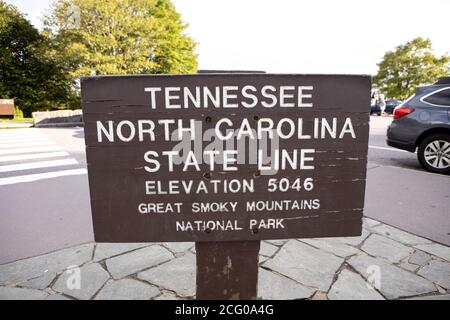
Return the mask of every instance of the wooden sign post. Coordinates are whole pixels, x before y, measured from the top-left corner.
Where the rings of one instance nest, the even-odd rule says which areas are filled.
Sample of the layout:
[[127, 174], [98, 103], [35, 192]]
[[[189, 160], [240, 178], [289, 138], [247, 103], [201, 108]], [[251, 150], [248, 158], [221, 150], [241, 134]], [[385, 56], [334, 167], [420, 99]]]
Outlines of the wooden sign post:
[[[258, 271], [260, 244], [260, 240], [256, 241], [209, 242], [195, 242], [196, 254], [196, 298], [202, 300], [235, 300], [239, 299], [246, 300], [253, 300], [257, 298]], [[247, 71], [243, 72], [235, 71], [198, 71], [202, 74], [250, 73], [255, 74], [263, 74], [266, 72], [252, 71]]]
[[258, 256], [260, 248], [260, 241], [231, 241], [229, 242], [196, 242], [197, 267], [196, 280], [196, 295], [197, 299], [206, 300], [216, 299], [221, 300], [235, 300], [239, 299], [250, 300], [257, 298], [258, 264]]
[[97, 242], [138, 242], [195, 241], [197, 253], [197, 299], [253, 299], [257, 297], [258, 256], [260, 240], [269, 239], [357, 236], [361, 234], [365, 187], [369, 123], [370, 91], [370, 76], [330, 75], [231, 74], [112, 76], [82, 78], [82, 97], [91, 203], [95, 238]]

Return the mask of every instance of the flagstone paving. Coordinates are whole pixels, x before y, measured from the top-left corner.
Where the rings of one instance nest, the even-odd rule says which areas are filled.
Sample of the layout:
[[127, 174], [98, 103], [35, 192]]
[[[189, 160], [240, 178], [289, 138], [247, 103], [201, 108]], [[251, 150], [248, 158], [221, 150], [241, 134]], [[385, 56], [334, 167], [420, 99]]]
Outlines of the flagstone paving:
[[373, 256], [384, 258], [392, 262], [399, 262], [405, 258], [410, 256], [414, 251], [413, 249], [405, 245], [398, 242], [382, 236], [376, 234], [372, 234], [364, 243], [361, 247], [361, 249], [370, 255]]
[[387, 298], [392, 299], [427, 294], [437, 291], [436, 286], [430, 281], [400, 267], [390, 264], [388, 261], [381, 258], [375, 258], [364, 254], [352, 257], [348, 260], [348, 264], [364, 277], [376, 289]]
[[141, 248], [147, 246], [151, 245], [151, 243], [100, 243], [96, 245], [94, 259], [94, 261], [100, 261], [112, 257]]
[[183, 297], [194, 297], [195, 293], [195, 274], [196, 270], [195, 265], [195, 255], [191, 253], [186, 253], [185, 255], [174, 259], [151, 269], [138, 273], [137, 277], [140, 279], [174, 292]]
[[155, 297], [161, 294], [161, 291], [156, 287], [142, 282], [137, 280], [131, 279], [122, 279], [117, 281], [111, 280], [107, 283], [95, 297], [96, 300], [147, 300]]
[[[450, 247], [433, 242], [371, 219], [365, 218], [363, 222], [363, 234], [359, 237], [308, 239], [270, 240], [261, 242], [258, 279], [258, 299], [425, 299], [450, 300]], [[194, 299], [196, 263], [194, 242], [178, 243], [130, 243], [114, 244], [110, 243], [86, 244], [11, 263], [0, 265], [0, 300], [9, 299], [55, 300], [72, 299], [137, 299]], [[80, 282], [74, 278], [78, 273]]]
[[345, 260], [329, 253], [318, 249], [296, 240], [289, 240], [272, 259], [266, 261], [261, 265], [270, 270], [277, 272], [290, 278], [304, 285], [313, 287], [326, 292], [331, 285], [335, 274]]
[[[66, 295], [77, 299], [86, 300], [92, 298], [97, 291], [102, 287], [109, 278], [109, 274], [97, 263], [91, 263], [83, 266], [78, 270], [72, 268], [68, 270], [70, 272], [65, 272], [61, 274], [56, 282], [52, 287], [55, 292], [59, 292]], [[80, 281], [77, 283], [74, 276], [76, 276], [76, 272], [79, 272], [80, 276]]]
[[342, 270], [337, 279], [331, 288], [328, 294], [328, 298], [334, 300], [384, 300], [383, 296], [375, 290], [366, 282], [364, 278], [357, 273], [346, 269]]
[[152, 246], [144, 248], [111, 258], [106, 260], [106, 266], [114, 279], [119, 279], [137, 272], [157, 265], [168, 261], [173, 258], [173, 254], [163, 247], [159, 245], [152, 245]]

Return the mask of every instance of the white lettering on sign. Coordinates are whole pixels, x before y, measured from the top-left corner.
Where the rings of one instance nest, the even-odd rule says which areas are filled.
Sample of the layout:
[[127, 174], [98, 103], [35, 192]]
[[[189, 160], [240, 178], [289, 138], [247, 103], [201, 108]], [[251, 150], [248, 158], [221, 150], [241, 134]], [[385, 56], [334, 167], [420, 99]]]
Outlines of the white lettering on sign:
[[[265, 138], [285, 140], [294, 139], [302, 140], [323, 139], [334, 139], [338, 140], [346, 138], [357, 139], [351, 118], [346, 117], [343, 123], [336, 118], [313, 118], [312, 128], [305, 128], [303, 118], [282, 118], [277, 121], [269, 118], [260, 118], [256, 124], [245, 118], [237, 123], [229, 118], [225, 117], [218, 120], [214, 126], [214, 137], [222, 141], [250, 139], [250, 141], [260, 141]], [[129, 120], [123, 120], [118, 122], [110, 121], [96, 121], [98, 142], [108, 142], [112, 143], [118, 141], [125, 143], [136, 141], [144, 143], [156, 141], [157, 138], [161, 138], [165, 141], [181, 141], [186, 138], [194, 142], [197, 138], [197, 133], [202, 130], [202, 122], [191, 119], [161, 119], [156, 121], [141, 119], [135, 123]], [[145, 162], [144, 170], [150, 173], [158, 172], [161, 168], [161, 160], [166, 163], [169, 172], [174, 172], [182, 163], [181, 172], [196, 171], [202, 171], [200, 166], [206, 158], [211, 171], [221, 170], [227, 172], [238, 171], [238, 150], [204, 150], [200, 153], [190, 150], [182, 153], [178, 150], [169, 150], [159, 153], [150, 149], [142, 155]], [[270, 162], [265, 161], [265, 151], [260, 148], [256, 150], [258, 169], [266, 172], [291, 169], [296, 170], [314, 170], [315, 149], [285, 149], [273, 148]]]
[[[286, 140], [293, 138], [300, 140], [311, 139], [342, 139], [349, 135], [352, 139], [357, 139], [351, 118], [346, 117], [344, 123], [338, 121], [336, 117], [330, 119], [324, 118], [313, 118], [313, 129], [305, 129], [303, 118], [291, 119], [293, 118], [282, 118], [275, 123], [273, 119], [267, 118], [260, 118], [255, 126], [249, 119], [244, 118], [238, 124], [227, 117], [218, 119], [214, 127], [215, 136], [219, 139], [224, 141], [233, 139], [237, 136], [238, 140], [244, 137], [247, 137], [253, 140], [260, 140], [266, 137], [272, 139], [275, 133], [279, 139]], [[123, 120], [118, 122], [110, 121], [96, 121], [97, 133], [97, 141], [102, 142], [106, 141], [111, 142], [119, 141], [126, 142], [137, 141], [141, 142], [150, 141], [156, 141], [157, 137], [155, 135], [156, 130], [163, 130], [163, 136], [164, 141], [168, 141], [181, 140], [187, 137], [193, 141], [197, 138], [196, 131], [202, 129], [202, 122], [191, 119], [174, 121], [174, 119], [161, 119], [155, 122], [151, 120], [138, 120], [137, 125], [128, 120]], [[238, 128], [234, 132], [232, 129], [236, 124]]]
[[183, 203], [164, 203], [158, 202], [160, 203], [141, 203], [138, 205], [138, 209], [139, 213], [143, 214], [160, 213], [181, 213], [181, 209], [183, 205]]
[[167, 181], [155, 180], [149, 180], [145, 181], [145, 193], [148, 195], [158, 195], [199, 194], [242, 193], [251, 193], [255, 191], [255, 186], [254, 179], [233, 179], [229, 180], [225, 179], [223, 180], [213, 179], [208, 181], [200, 180], [171, 180]]
[[150, 92], [151, 96], [150, 103], [150, 105], [152, 109], [156, 109], [156, 93], [157, 91], [161, 91], [161, 88], [144, 88], [145, 93], [146, 92]]
[[176, 221], [176, 231], [222, 231], [243, 230], [244, 228], [239, 225], [237, 220], [202, 220], [186, 221], [180, 220], [182, 221]]
[[[165, 109], [207, 108], [211, 107], [218, 108], [237, 108], [241, 107], [248, 108], [253, 108], [260, 104], [266, 108], [271, 108], [278, 104], [282, 108], [300, 107], [301, 108], [311, 108], [313, 105], [311, 101], [313, 89], [313, 86], [281, 86], [277, 87], [270, 85], [266, 85], [259, 89], [251, 85], [246, 85], [242, 86], [227, 86], [211, 88], [204, 86], [195, 86], [194, 88], [184, 87], [145, 87], [144, 91], [150, 93], [150, 108], [155, 109], [160, 103], [161, 98], [164, 102]], [[263, 99], [259, 101], [257, 93], [260, 93]], [[158, 96], [157, 92], [163, 92], [163, 97]]]
[[[304, 99], [311, 99], [312, 97], [312, 93], [313, 87], [311, 86], [299, 86], [298, 89], [298, 101], [297, 103], [298, 107], [311, 108], [313, 107], [313, 104], [310, 102], [305, 102]], [[310, 93], [305, 93], [304, 91], [308, 92]]]
[[249, 229], [277, 229], [281, 228], [284, 229], [285, 227], [283, 224], [284, 219], [263, 219], [259, 220], [255, 219], [251, 219], [249, 225]]
[[[129, 194], [122, 203], [115, 202], [114, 207], [99, 206], [104, 216], [97, 221], [121, 219], [129, 213], [119, 209], [131, 207], [140, 222], [133, 221], [142, 239], [147, 237], [146, 232], [151, 230], [164, 240], [168, 232], [176, 231], [176, 239], [190, 238], [193, 234], [201, 240], [229, 239], [217, 236], [217, 232], [228, 231], [230, 240], [255, 237], [262, 239], [276, 235], [284, 237], [292, 232], [291, 224], [295, 226], [307, 220], [308, 230], [299, 228], [300, 232], [311, 233], [329, 232], [341, 218], [349, 223], [348, 229], [352, 235], [362, 206], [352, 199], [360, 196], [365, 176], [361, 164], [366, 160], [363, 148], [367, 125], [364, 119], [362, 89], [355, 98], [359, 101], [347, 99], [353, 91], [354, 82], [349, 82], [350, 89], [340, 84], [341, 77], [331, 84], [320, 77], [295, 77], [291, 75], [283, 79], [280, 75], [264, 78], [242, 77], [237, 82], [214, 75], [203, 83], [196, 78], [180, 81], [157, 77], [134, 83], [134, 92], [115, 96], [108, 101], [117, 101], [108, 110], [110, 117], [96, 116], [86, 121], [89, 143], [97, 147], [96, 142], [109, 151], [104, 164], [108, 169], [93, 177], [119, 191], [108, 190], [108, 196], [98, 195], [97, 199], [112, 198], [124, 189]], [[95, 90], [87, 90], [95, 99], [87, 99], [89, 108], [98, 101], [103, 107], [106, 101], [99, 99]], [[162, 216], [166, 218], [161, 229], [155, 227]], [[333, 226], [321, 226], [328, 219]], [[91, 159], [100, 159], [99, 153]], [[99, 149], [89, 148], [93, 153]], [[339, 201], [329, 200], [335, 196]], [[356, 178], [351, 175], [358, 171]]]
[[238, 202], [210, 202], [212, 203], [204, 202], [196, 202], [192, 203], [192, 212], [195, 213], [226, 212], [235, 212]]

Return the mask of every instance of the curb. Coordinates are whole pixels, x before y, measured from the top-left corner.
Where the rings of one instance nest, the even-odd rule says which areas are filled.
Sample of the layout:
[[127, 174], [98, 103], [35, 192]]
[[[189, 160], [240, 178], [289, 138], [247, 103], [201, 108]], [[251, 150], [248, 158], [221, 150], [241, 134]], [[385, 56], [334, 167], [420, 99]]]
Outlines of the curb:
[[63, 127], [84, 127], [84, 123], [82, 122], [71, 122], [67, 123], [53, 123], [39, 124], [35, 125], [36, 128], [40, 128]]
[[0, 123], [0, 130], [3, 129], [10, 129], [25, 128], [29, 128], [34, 126], [35, 125], [31, 122], [26, 122], [28, 123]]

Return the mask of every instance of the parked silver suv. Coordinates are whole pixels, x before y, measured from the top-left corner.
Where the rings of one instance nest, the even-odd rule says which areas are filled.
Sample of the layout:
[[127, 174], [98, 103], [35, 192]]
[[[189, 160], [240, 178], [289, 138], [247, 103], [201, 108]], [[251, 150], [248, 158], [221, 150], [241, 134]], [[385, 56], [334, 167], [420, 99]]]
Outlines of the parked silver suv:
[[416, 88], [416, 94], [394, 109], [393, 117], [394, 119], [387, 131], [387, 144], [393, 147], [413, 152], [417, 149], [418, 159], [423, 168], [429, 171], [439, 173], [450, 174], [450, 77], [441, 78], [441, 79], [433, 85], [420, 87]]

